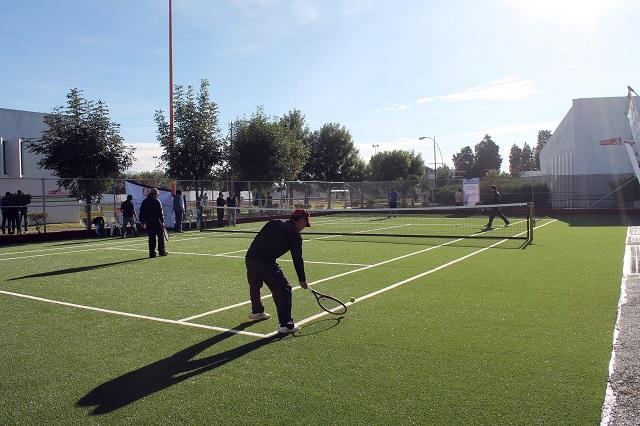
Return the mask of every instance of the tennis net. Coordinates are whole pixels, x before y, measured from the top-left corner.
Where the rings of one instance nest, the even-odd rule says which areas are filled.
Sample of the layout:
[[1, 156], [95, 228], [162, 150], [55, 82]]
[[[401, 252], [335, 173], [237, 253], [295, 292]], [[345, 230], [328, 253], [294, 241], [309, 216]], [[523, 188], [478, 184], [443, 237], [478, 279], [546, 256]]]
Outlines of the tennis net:
[[[304, 229], [303, 234], [328, 235], [347, 235], [393, 237], [447, 237], [517, 239], [532, 241], [534, 218], [533, 203], [512, 203], [512, 204], [408, 208], [356, 209], [327, 209], [309, 210], [312, 226]], [[205, 212], [201, 225], [201, 230], [220, 232], [257, 233], [266, 221], [273, 219], [288, 219], [291, 215], [294, 209], [266, 208], [227, 208], [221, 209], [215, 208]], [[491, 216], [494, 216], [491, 227], [487, 226]], [[232, 225], [234, 215], [236, 226]], [[501, 215], [508, 221], [504, 221]]]

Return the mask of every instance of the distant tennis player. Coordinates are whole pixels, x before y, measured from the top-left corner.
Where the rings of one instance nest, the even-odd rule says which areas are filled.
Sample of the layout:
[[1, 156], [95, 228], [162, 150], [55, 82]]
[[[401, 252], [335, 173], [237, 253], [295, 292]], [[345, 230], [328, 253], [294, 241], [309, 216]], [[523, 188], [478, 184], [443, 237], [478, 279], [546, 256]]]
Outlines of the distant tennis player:
[[265, 320], [270, 318], [261, 301], [260, 291], [263, 283], [266, 283], [272, 294], [277, 310], [279, 325], [278, 332], [283, 334], [292, 333], [299, 331], [291, 315], [292, 305], [292, 288], [276, 260], [290, 250], [300, 286], [305, 289], [308, 287], [306, 280], [302, 255], [302, 239], [300, 233], [305, 227], [311, 226], [309, 212], [302, 209], [296, 209], [288, 220], [273, 219], [266, 223], [254, 239], [245, 257], [252, 309], [249, 318], [253, 320]]
[[[485, 227], [486, 230], [492, 229], [492, 224], [495, 216], [499, 216], [504, 222], [505, 226], [509, 226], [510, 222], [505, 216], [499, 207], [493, 207], [490, 209], [489, 220]], [[491, 202], [492, 204], [496, 205], [501, 203], [501, 196], [497, 189], [496, 185], [491, 185], [491, 190], [493, 194], [493, 198]]]

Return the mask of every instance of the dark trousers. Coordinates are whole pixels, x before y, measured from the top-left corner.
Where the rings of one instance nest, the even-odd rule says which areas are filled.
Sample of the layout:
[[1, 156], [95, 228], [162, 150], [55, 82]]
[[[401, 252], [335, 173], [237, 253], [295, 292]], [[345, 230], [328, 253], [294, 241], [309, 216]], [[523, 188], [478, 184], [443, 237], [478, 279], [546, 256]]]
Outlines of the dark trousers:
[[3, 208], [1, 213], [2, 215], [2, 226], [1, 226], [3, 235], [5, 233], [5, 229], [6, 227], [8, 231], [9, 230], [10, 224], [9, 216], [8, 212], [5, 211]]
[[510, 223], [508, 219], [507, 219], [499, 208], [491, 208], [491, 210], [489, 216], [489, 220], [487, 226], [491, 228], [493, 220], [496, 216], [500, 217], [504, 222], [505, 224], [509, 224]]
[[26, 232], [28, 229], [28, 212], [25, 208], [25, 210], [20, 210], [19, 217], [18, 226], [19, 228], [22, 224]]
[[155, 255], [156, 245], [156, 238], [157, 240], [158, 252], [162, 254], [165, 252], [165, 244], [164, 235], [161, 227], [154, 226], [156, 227], [147, 227], [148, 234], [149, 252], [150, 255]]
[[218, 208], [217, 211], [218, 224], [219, 226], [223, 226], [224, 212], [224, 208]]
[[179, 232], [183, 231], [182, 230], [183, 212], [175, 211], [174, 210], [175, 220], [175, 231]]
[[266, 283], [272, 294], [273, 299], [276, 306], [279, 322], [282, 327], [294, 321], [291, 316], [292, 302], [292, 288], [283, 272], [277, 263], [271, 263], [258, 261], [251, 259], [245, 259], [247, 270], [247, 276], [250, 292], [250, 297], [252, 305], [252, 313], [259, 313], [264, 312], [264, 307], [261, 301], [260, 291], [264, 283]]

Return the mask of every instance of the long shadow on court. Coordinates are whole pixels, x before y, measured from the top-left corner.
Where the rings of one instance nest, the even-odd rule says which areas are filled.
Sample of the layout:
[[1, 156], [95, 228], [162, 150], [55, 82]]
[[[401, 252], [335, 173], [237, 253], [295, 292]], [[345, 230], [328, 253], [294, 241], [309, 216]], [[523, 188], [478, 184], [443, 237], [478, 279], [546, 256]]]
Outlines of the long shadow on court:
[[[108, 413], [128, 405], [147, 396], [165, 389], [197, 375], [213, 370], [275, 341], [282, 339], [282, 335], [257, 340], [230, 350], [200, 359], [192, 359], [199, 353], [235, 335], [231, 332], [224, 332], [180, 351], [168, 357], [123, 375], [98, 386], [77, 401], [76, 406], [81, 407], [94, 407], [89, 415], [99, 415]], [[244, 322], [233, 328], [243, 330], [256, 322]]]
[[82, 272], [93, 270], [100, 269], [123, 264], [145, 260], [148, 258], [143, 256], [143, 258], [131, 259], [122, 261], [105, 263], [101, 264], [70, 268], [59, 270], [40, 273], [27, 275], [19, 277], [12, 278], [7, 281], [19, 280], [33, 278], [40, 278]]
[[[285, 338], [285, 335], [276, 335], [262, 339], [207, 357], [194, 360], [195, 355], [235, 335], [230, 332], [224, 332], [180, 351], [168, 357], [123, 375], [98, 386], [92, 390], [76, 402], [76, 407], [94, 407], [89, 415], [99, 415], [106, 414], [126, 406], [154, 393], [158, 392], [192, 377], [211, 371], [262, 347]], [[295, 334], [296, 338], [314, 335], [328, 330], [338, 325], [343, 317], [335, 319], [327, 319], [305, 326], [302, 331]], [[257, 322], [251, 321], [240, 324], [233, 329], [244, 330]]]

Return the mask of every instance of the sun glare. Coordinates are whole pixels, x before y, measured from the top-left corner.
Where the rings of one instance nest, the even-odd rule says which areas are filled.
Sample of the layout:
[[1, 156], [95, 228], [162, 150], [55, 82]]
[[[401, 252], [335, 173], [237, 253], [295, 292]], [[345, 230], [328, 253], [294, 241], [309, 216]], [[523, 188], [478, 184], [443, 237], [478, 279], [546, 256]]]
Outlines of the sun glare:
[[616, 0], [513, 0], [509, 0], [504, 3], [533, 18], [559, 19], [567, 22], [570, 21], [574, 22], [576, 21], [596, 19], [599, 16], [616, 7], [620, 2]]

